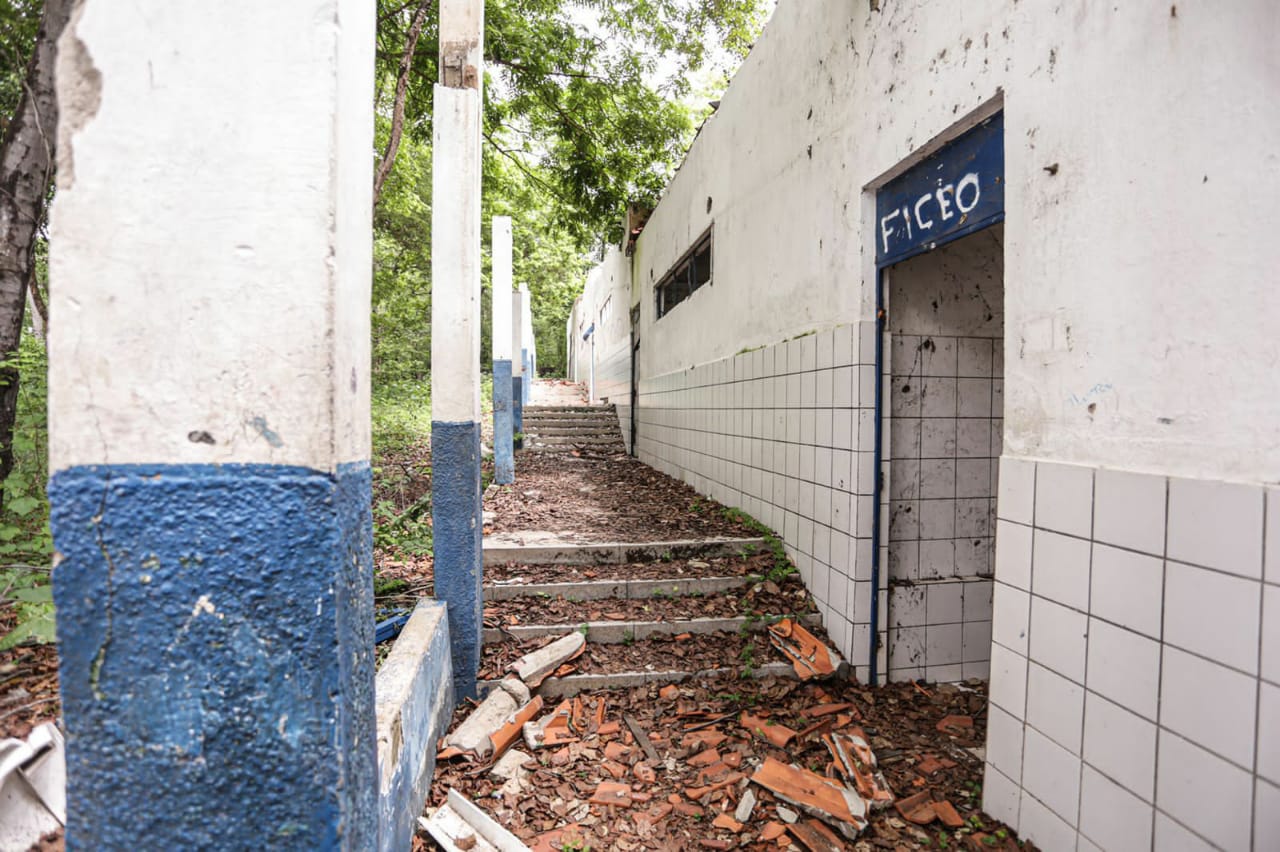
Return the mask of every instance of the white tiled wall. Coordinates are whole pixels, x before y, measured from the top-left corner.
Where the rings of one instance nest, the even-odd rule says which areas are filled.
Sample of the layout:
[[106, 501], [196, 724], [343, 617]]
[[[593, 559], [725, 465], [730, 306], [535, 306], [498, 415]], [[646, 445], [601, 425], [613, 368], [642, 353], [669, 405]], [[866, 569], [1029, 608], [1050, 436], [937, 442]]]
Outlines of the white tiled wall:
[[1007, 458], [1001, 462], [988, 747], [984, 806], [1050, 852], [1061, 849], [1276, 849], [1280, 830], [1280, 535], [1265, 536], [1280, 516], [1280, 492], [1256, 486], [1183, 479]]
[[631, 354], [629, 344], [614, 349], [611, 354], [598, 361], [595, 368], [595, 394], [598, 401], [614, 404], [625, 443], [629, 450], [631, 443]]
[[[641, 380], [637, 454], [641, 460], [730, 506], [738, 507], [779, 532], [819, 607], [830, 635], [864, 681], [868, 674], [869, 641], [874, 419], [874, 322], [829, 329], [672, 374]], [[970, 607], [982, 606], [976, 597]]]
[[939, 681], [988, 676], [997, 472], [1003, 433], [1003, 322], [1002, 247], [997, 233], [980, 233], [888, 269], [889, 283], [885, 370], [888, 414], [888, 493], [882, 503], [887, 514], [887, 566], [891, 591], [888, 638], [889, 678]]

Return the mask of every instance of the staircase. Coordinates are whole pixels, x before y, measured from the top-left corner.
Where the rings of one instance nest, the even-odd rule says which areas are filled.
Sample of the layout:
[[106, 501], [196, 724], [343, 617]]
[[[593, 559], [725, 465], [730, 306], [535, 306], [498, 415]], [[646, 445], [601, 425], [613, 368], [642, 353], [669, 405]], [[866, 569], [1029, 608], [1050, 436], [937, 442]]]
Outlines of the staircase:
[[533, 405], [524, 407], [523, 419], [524, 449], [543, 452], [589, 452], [595, 454], [607, 454], [626, 452], [614, 405], [581, 405], [577, 406], [555, 405], [540, 406]]
[[586, 691], [708, 680], [720, 675], [794, 677], [793, 666], [771, 648], [766, 627], [788, 616], [822, 635], [820, 617], [797, 574], [776, 572], [776, 558], [762, 539], [724, 539], [621, 545], [502, 546], [485, 549], [484, 643], [481, 679], [487, 689], [502, 677], [512, 661], [569, 633], [583, 631], [586, 641], [585, 652], [542, 683], [538, 692], [548, 698], [570, 696]]

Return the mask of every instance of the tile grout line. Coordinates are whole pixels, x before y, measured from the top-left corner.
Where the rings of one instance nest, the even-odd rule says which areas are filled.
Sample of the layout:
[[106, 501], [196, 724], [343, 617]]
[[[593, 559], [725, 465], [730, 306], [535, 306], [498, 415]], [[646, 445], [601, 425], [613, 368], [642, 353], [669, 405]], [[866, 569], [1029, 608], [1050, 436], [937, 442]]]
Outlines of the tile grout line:
[[1168, 476], [1164, 480], [1165, 494], [1163, 556], [1161, 564], [1161, 612], [1156, 693], [1156, 720], [1152, 791], [1151, 850], [1155, 852], [1157, 816], [1160, 812], [1159, 801], [1159, 773], [1162, 734], [1162, 701], [1165, 647], [1165, 621], [1167, 585], [1169, 538], [1169, 526], [1172, 486]]
[[[1085, 626], [1086, 632], [1084, 669], [1080, 685], [1082, 696], [1081, 706], [1079, 760], [1080, 766], [1078, 779], [1076, 824], [1077, 848], [1082, 835], [1081, 826], [1083, 814], [1083, 777], [1086, 764], [1085, 755], [1085, 733], [1088, 710], [1087, 689], [1089, 670], [1089, 656], [1088, 649], [1092, 631], [1090, 621], [1092, 604], [1093, 546], [1090, 546], [1087, 584], [1086, 589], [1086, 615]], [[1090, 470], [1090, 529], [1089, 533], [1091, 543], [1096, 533], [1097, 495], [1097, 479], [1096, 470]]]
[[[1029, 703], [1031, 654], [1031, 636], [1032, 632], [1031, 613], [1032, 596], [1028, 590], [1025, 618], [1026, 622], [1026, 654], [1025, 658], [1023, 706], [1021, 714], [1020, 737], [1019, 786], [1022, 795], [1027, 795], [1024, 779], [1027, 707]], [[1028, 589], [1032, 587], [1034, 582], [1035, 561], [1034, 556], [1034, 534], [1037, 511], [1036, 486], [1039, 474], [1039, 463], [1033, 462], [1031, 490], [1031, 524], [1033, 532], [1033, 542], [1028, 573]], [[1021, 828], [1021, 795], [1019, 805], [1019, 831]]]
[[[1250, 849], [1256, 848], [1259, 766], [1262, 710], [1263, 650], [1266, 586], [1265, 582], [1259, 588], [1258, 650], [1257, 665], [1258, 678], [1255, 684], [1255, 717], [1250, 816]], [[1267, 528], [1268, 506], [1271, 496], [1269, 490], [1264, 488], [1262, 492], [1263, 503], [1262, 510], [1262, 524], [1261, 575], [1265, 581], [1267, 564]]]

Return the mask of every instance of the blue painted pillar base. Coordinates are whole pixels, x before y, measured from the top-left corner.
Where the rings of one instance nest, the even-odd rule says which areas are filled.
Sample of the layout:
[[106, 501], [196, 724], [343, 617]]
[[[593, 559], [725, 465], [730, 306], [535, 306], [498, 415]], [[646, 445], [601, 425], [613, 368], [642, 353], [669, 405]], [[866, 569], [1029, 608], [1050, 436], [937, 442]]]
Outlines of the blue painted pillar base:
[[54, 573], [63, 710], [68, 742], [68, 849], [202, 848], [369, 849], [377, 845], [377, 816], [370, 471], [366, 462], [342, 467], [336, 475], [306, 468], [271, 465], [134, 465], [77, 467], [55, 472], [50, 483], [53, 534], [60, 560]]
[[524, 428], [523, 417], [524, 398], [523, 393], [523, 376], [514, 376], [512, 380], [512, 409], [513, 431], [516, 436], [513, 443], [514, 449], [519, 450], [524, 449], [523, 432]]
[[509, 359], [493, 361], [493, 397], [495, 482], [499, 484], [509, 484], [514, 482], [513, 427], [512, 394], [513, 388], [512, 364]]
[[528, 406], [530, 403], [530, 397], [532, 385], [536, 377], [532, 374], [532, 363], [530, 358], [528, 349], [522, 349], [521, 357], [522, 361], [522, 373], [526, 380], [523, 382], [522, 401], [523, 405]]
[[481, 647], [482, 611], [482, 496], [480, 480], [480, 424], [475, 422], [457, 423], [432, 422], [432, 504], [435, 598], [447, 602], [455, 695], [458, 701], [475, 697]]

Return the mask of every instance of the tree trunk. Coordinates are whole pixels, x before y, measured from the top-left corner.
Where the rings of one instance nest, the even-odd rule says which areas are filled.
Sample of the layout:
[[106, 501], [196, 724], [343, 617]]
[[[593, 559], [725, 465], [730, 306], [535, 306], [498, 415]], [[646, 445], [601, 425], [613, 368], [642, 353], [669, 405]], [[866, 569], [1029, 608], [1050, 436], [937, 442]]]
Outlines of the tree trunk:
[[0, 144], [0, 357], [4, 364], [0, 369], [0, 485], [13, 468], [12, 438], [16, 415], [19, 376], [15, 361], [21, 337], [28, 283], [34, 276], [36, 238], [43, 218], [53, 172], [57, 117], [54, 73], [57, 43], [68, 21], [74, 0], [46, 0], [34, 50], [26, 71], [21, 100]]
[[376, 173], [373, 195], [375, 209], [384, 185], [394, 165], [403, 131], [405, 109], [408, 84], [416, 48], [429, 12], [434, 5], [434, 0], [423, 0], [414, 16], [407, 35], [405, 48], [398, 71], [397, 83], [390, 134], [387, 149], [382, 158]]

